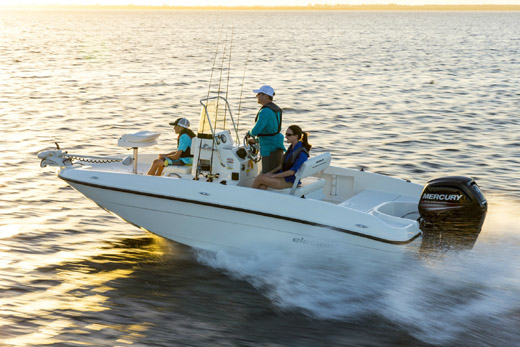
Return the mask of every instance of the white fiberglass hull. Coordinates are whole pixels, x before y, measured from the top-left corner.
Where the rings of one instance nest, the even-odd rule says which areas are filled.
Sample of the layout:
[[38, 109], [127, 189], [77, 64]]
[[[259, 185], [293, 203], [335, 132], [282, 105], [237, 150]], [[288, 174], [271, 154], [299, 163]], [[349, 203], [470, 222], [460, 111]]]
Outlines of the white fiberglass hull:
[[278, 248], [315, 247], [341, 249], [353, 256], [357, 253], [365, 253], [369, 250], [387, 253], [401, 253], [421, 235], [416, 222], [411, 221], [406, 227], [392, 228], [372, 215], [344, 207], [313, 199], [303, 199], [287, 195], [241, 187], [196, 181], [97, 171], [70, 168], [61, 170], [59, 176], [87, 197], [105, 209], [117, 215], [128, 222], [161, 236], [192, 247], [215, 251], [227, 248], [239, 249], [243, 252], [265, 246]]

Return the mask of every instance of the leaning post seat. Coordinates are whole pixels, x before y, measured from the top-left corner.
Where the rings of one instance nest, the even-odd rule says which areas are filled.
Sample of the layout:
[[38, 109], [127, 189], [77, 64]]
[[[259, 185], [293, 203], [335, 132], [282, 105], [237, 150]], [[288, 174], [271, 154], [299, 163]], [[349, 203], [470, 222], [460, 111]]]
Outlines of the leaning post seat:
[[[279, 193], [292, 195], [300, 197], [323, 188], [325, 181], [324, 179], [319, 177], [324, 170], [330, 165], [331, 159], [331, 154], [327, 152], [314, 157], [308, 158], [302, 165], [295, 175], [296, 179], [292, 187], [280, 190], [271, 188], [268, 188], [268, 190]], [[301, 184], [297, 185], [300, 180]]]

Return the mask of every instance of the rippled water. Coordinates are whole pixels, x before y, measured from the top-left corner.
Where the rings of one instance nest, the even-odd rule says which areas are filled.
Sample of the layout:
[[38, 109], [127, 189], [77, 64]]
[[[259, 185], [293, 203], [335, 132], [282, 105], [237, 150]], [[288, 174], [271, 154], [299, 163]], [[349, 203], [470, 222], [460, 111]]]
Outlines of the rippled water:
[[[119, 346], [224, 345], [308, 346], [325, 345], [351, 346], [422, 345], [509, 346], [519, 342], [520, 308], [520, 180], [520, 90], [520, 13], [248, 12], [74, 11], [0, 12], [0, 193], [0, 345]], [[285, 108], [284, 125], [295, 123], [310, 131], [314, 152], [331, 151], [336, 165], [361, 167], [422, 183], [431, 178], [452, 174], [474, 176], [490, 203], [486, 224], [473, 251], [412, 263], [382, 273], [370, 266], [353, 268], [333, 254], [281, 254], [265, 249], [250, 255], [202, 253], [151, 235], [111, 216], [54, 177], [53, 171], [40, 169], [35, 153], [57, 142], [70, 152], [89, 154], [125, 153], [115, 145], [120, 135], [142, 129], [162, 132], [161, 143], [149, 151], [160, 152], [176, 141], [167, 122], [184, 115], [198, 125], [199, 99], [206, 96], [217, 47], [232, 44], [231, 71], [220, 76], [222, 56], [217, 56], [213, 84], [228, 85], [229, 98], [237, 115], [245, 69], [244, 91], [239, 114], [242, 134], [252, 125], [257, 106], [250, 90], [265, 82], [275, 86], [277, 103]]]

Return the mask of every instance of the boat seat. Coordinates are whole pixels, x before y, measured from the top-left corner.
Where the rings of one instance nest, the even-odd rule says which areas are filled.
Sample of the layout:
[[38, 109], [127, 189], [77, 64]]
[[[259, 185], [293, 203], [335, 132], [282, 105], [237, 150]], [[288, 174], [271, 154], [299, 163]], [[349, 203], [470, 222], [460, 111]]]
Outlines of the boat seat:
[[[308, 158], [302, 165], [295, 175], [295, 182], [291, 188], [279, 189], [268, 188], [268, 190], [279, 193], [293, 195], [301, 197], [323, 188], [325, 184], [325, 180], [320, 177], [323, 171], [330, 165], [331, 159], [330, 153], [326, 152], [314, 157]], [[301, 183], [298, 185], [299, 180]]]
[[338, 205], [347, 207], [363, 212], [369, 212], [376, 207], [381, 204], [385, 202], [392, 201], [397, 201], [401, 196], [400, 194], [377, 191], [367, 189], [360, 192], [349, 199]]
[[164, 168], [162, 176], [174, 176], [179, 175], [190, 174], [193, 166], [191, 165], [178, 166], [174, 165], [169, 165]]

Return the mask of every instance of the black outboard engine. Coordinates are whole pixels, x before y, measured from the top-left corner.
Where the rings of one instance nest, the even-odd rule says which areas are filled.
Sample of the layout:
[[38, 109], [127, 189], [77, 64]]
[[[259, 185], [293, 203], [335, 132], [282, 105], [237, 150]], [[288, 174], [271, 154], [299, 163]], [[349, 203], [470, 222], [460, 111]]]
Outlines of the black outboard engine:
[[487, 202], [475, 181], [471, 177], [457, 176], [449, 176], [428, 181], [422, 192], [418, 207], [421, 218], [421, 229], [423, 233], [422, 250], [471, 249], [476, 241], [481, 230], [487, 211]]

